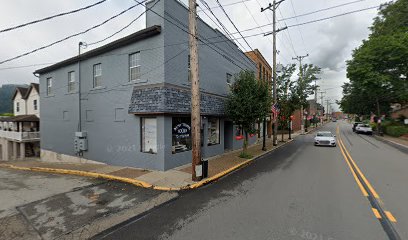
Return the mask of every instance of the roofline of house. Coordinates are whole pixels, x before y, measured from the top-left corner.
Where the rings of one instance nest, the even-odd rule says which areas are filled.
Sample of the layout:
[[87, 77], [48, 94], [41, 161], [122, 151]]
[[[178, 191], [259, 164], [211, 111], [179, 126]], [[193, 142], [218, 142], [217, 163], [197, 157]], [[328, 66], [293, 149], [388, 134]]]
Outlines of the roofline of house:
[[90, 58], [107, 52], [138, 41], [146, 39], [161, 33], [161, 26], [155, 25], [150, 27], [143, 29], [137, 32], [119, 39], [110, 43], [84, 53], [78, 56], [75, 56], [57, 63], [52, 65], [35, 71], [34, 74], [42, 74], [70, 65], [79, 61], [85, 60]]

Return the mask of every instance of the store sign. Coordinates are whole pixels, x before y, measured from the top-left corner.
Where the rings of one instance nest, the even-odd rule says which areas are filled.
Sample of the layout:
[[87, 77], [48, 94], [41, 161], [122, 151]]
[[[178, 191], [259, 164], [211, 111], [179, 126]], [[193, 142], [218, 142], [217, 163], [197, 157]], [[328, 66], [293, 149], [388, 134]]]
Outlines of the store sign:
[[173, 129], [173, 131], [177, 138], [189, 138], [191, 133], [191, 128], [188, 124], [184, 123], [179, 123], [181, 124], [177, 124]]

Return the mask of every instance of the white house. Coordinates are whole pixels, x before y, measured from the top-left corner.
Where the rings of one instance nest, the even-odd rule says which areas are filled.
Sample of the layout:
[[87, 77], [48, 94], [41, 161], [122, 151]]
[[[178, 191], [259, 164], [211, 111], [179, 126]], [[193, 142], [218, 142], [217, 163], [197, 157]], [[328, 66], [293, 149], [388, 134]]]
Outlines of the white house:
[[13, 95], [13, 107], [14, 117], [2, 118], [0, 120], [0, 160], [9, 160], [24, 159], [27, 157], [39, 157], [40, 149], [39, 100], [39, 84], [31, 83], [29, 88], [17, 87]]

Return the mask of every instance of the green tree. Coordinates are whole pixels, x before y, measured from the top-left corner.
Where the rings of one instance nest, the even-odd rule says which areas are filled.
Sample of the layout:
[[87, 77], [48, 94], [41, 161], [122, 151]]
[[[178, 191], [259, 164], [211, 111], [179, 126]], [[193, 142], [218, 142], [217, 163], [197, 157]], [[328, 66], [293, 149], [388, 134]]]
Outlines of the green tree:
[[290, 117], [293, 113], [299, 106], [298, 101], [298, 97], [295, 90], [295, 82], [291, 79], [296, 69], [296, 64], [290, 64], [283, 67], [281, 74], [277, 78], [277, 94], [278, 104], [280, 107], [280, 119], [279, 119], [281, 127], [289, 125]]
[[362, 45], [353, 51], [352, 59], [347, 62], [347, 76], [351, 82], [343, 85], [343, 98], [339, 102], [340, 106], [344, 112], [363, 115], [372, 112], [379, 114], [389, 112], [390, 104], [396, 102], [403, 104], [408, 102], [408, 27], [408, 0], [399, 0], [382, 5], [379, 10], [379, 13], [370, 29], [372, 31], [368, 39], [363, 41]]
[[249, 71], [241, 71], [235, 78], [235, 80], [231, 87], [226, 104], [226, 112], [230, 119], [234, 121], [234, 123], [242, 127], [244, 134], [243, 152], [242, 153], [243, 156], [247, 155], [248, 137], [248, 133], [255, 133], [255, 123], [258, 119], [262, 119], [268, 115], [270, 111], [272, 102], [271, 91], [270, 87], [266, 81], [260, 81], [256, 80], [254, 73]]

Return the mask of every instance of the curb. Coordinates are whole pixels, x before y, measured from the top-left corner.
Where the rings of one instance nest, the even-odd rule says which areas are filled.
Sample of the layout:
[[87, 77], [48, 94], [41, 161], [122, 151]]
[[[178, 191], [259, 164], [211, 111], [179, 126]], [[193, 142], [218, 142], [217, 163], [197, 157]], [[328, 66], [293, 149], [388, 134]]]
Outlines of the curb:
[[17, 170], [30, 171], [51, 173], [73, 175], [87, 177], [95, 178], [99, 178], [109, 180], [122, 182], [134, 185], [139, 187], [148, 188], [161, 191], [176, 191], [196, 189], [203, 186], [215, 181], [225, 176], [230, 173], [250, 164], [250, 163], [259, 158], [282, 147], [291, 142], [295, 140], [293, 138], [288, 140], [280, 145], [263, 153], [262, 154], [247, 160], [241, 163], [219, 173], [213, 176], [190, 185], [175, 188], [159, 186], [156, 186], [146, 182], [135, 179], [105, 174], [84, 171], [78, 170], [71, 170], [54, 168], [32, 167], [20, 167], [10, 164], [0, 164], [0, 168], [8, 168]]
[[372, 136], [378, 140], [388, 143], [392, 145], [396, 145], [400, 147], [402, 147], [408, 150], [408, 146], [398, 143], [388, 139], [386, 139], [377, 135], [374, 135]]

